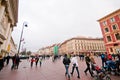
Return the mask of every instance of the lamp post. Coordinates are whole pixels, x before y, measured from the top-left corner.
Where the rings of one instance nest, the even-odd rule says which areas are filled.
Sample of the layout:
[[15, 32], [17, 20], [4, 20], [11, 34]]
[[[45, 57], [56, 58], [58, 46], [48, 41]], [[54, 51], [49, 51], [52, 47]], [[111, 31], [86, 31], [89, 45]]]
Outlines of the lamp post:
[[19, 43], [18, 52], [19, 55], [20, 50], [22, 37], [23, 33], [24, 27], [27, 27], [28, 26], [26, 22], [24, 22], [22, 28], [20, 39]]

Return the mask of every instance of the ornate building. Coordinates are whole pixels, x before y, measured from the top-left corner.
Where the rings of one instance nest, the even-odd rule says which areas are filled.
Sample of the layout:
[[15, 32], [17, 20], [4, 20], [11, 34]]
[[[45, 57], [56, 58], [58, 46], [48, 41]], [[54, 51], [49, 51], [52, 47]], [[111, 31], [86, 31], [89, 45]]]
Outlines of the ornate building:
[[106, 52], [103, 40], [100, 38], [92, 38], [78, 37], [74, 37], [76, 38], [72, 38], [65, 41], [59, 46], [59, 54], [63, 54], [62, 55], [66, 53], [69, 54], [78, 54], [91, 52], [94, 53], [101, 53]]
[[14, 42], [13, 38], [11, 36], [10, 43], [8, 45], [7, 50], [10, 54], [12, 57], [16, 52], [17, 54], [17, 46]]
[[113, 53], [120, 53], [120, 9], [117, 10], [113, 12], [98, 20], [98, 21], [100, 25], [103, 36], [103, 37], [105, 44], [107, 52], [108, 53], [112, 54]]
[[7, 50], [10, 46], [11, 34], [13, 30], [14, 26], [16, 26], [16, 24], [18, 20], [18, 0], [0, 0], [0, 54], [2, 52], [3, 53], [7, 53], [8, 51]]
[[74, 37], [76, 38], [72, 38], [65, 41], [63, 43], [55, 44], [54, 45], [45, 47], [38, 50], [39, 55], [53, 55], [54, 53], [54, 46], [57, 45], [58, 47], [58, 55], [71, 54], [76, 54], [87, 53], [92, 52], [93, 53], [100, 54], [106, 52], [105, 45], [104, 47], [104, 42], [102, 38], [92, 38], [78, 37]]
[[42, 48], [37, 51], [38, 54], [41, 55], [53, 55], [54, 53], [54, 48], [56, 45], [59, 46], [61, 44], [54, 44], [53, 45]]

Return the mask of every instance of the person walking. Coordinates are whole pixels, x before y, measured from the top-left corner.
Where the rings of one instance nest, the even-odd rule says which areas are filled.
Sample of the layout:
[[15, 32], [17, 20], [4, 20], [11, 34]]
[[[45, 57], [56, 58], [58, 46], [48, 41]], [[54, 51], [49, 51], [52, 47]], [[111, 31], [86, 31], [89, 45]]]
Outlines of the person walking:
[[39, 59], [40, 66], [41, 68], [42, 62], [42, 58]]
[[6, 65], [10, 64], [9, 63], [10, 58], [9, 53], [6, 58]]
[[16, 69], [18, 69], [20, 61], [20, 58], [18, 54], [16, 54], [16, 59], [15, 57], [16, 61]]
[[35, 62], [36, 66], [36, 68], [39, 60], [38, 54], [35, 58]]
[[11, 70], [15, 69], [16, 65], [16, 53], [13, 57], [12, 55], [12, 63]]
[[105, 61], [106, 57], [104, 53], [102, 53], [101, 56], [102, 63], [102, 67], [105, 67], [105, 65], [106, 59]]
[[0, 53], [0, 71], [3, 69], [4, 65], [4, 61], [2, 55]]
[[63, 63], [65, 67], [66, 70], [65, 75], [66, 76], [67, 75], [69, 80], [70, 80], [69, 67], [71, 60], [70, 62], [70, 58], [67, 57], [67, 54], [65, 54], [63, 59]]
[[94, 53], [90, 53], [90, 57], [91, 69], [92, 75], [94, 70], [95, 70], [95, 66], [94, 65], [96, 64], [94, 56]]
[[75, 67], [78, 75], [77, 78], [80, 78], [80, 76], [78, 68], [78, 63], [77, 58], [74, 54], [71, 60], [72, 64], [73, 64], [72, 69], [71, 75], [73, 76], [74, 71]]
[[35, 62], [34, 57], [32, 57], [31, 60], [31, 69], [33, 65], [34, 60]]
[[86, 63], [87, 67], [84, 72], [85, 72], [86, 76], [87, 75], [87, 71], [89, 71], [89, 72], [92, 78], [93, 76], [93, 75], [90, 68], [90, 60], [91, 62], [90, 58], [90, 54], [88, 52], [85, 58]]

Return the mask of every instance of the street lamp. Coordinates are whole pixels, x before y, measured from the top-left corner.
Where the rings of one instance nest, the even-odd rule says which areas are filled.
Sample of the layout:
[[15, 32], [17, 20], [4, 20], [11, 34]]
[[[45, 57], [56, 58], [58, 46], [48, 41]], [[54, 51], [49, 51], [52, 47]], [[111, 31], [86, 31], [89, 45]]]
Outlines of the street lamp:
[[22, 37], [23, 33], [24, 27], [27, 27], [28, 26], [26, 22], [24, 22], [22, 28], [20, 39], [19, 43], [18, 52], [19, 55], [20, 50]]

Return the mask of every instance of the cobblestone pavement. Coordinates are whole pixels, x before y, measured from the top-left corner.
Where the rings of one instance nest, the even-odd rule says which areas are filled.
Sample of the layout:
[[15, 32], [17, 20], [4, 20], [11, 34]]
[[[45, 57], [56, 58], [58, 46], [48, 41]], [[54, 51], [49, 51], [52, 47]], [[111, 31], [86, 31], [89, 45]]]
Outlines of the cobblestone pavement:
[[[0, 73], [0, 80], [67, 80], [67, 78], [65, 76], [65, 69], [63, 64], [62, 63], [62, 58], [53, 63], [51, 58], [47, 59], [42, 62], [42, 66], [40, 68], [39, 64], [36, 68], [35, 63], [34, 65], [31, 69], [29, 60], [22, 60], [22, 61], [19, 66], [19, 69], [17, 70], [12, 70], [11, 72], [10, 66], [11, 68], [11, 64], [8, 64], [10, 65], [4, 67], [2, 71]], [[77, 74], [76, 70], [71, 78], [71, 80], [92, 80], [94, 79], [90, 76], [89, 72], [87, 76], [85, 75], [84, 71], [86, 67], [85, 62], [86, 61], [80, 61], [79, 59], [79, 67], [80, 75], [81, 79], [79, 79], [77, 78]], [[95, 57], [95, 59], [98, 65], [100, 66], [101, 66], [100, 63], [101, 65], [101, 61], [100, 58]], [[111, 75], [112, 80], [120, 80], [120, 76], [113, 76]], [[70, 65], [69, 71], [71, 72], [72, 65]]]

